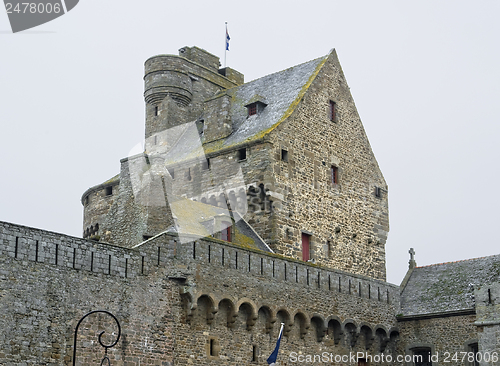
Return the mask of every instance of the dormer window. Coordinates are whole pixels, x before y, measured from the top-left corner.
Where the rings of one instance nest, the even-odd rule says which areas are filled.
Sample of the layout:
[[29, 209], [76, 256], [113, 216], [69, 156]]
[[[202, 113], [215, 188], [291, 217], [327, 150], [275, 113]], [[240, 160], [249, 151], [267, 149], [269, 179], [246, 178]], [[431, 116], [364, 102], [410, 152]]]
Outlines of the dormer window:
[[248, 116], [256, 115], [257, 113], [257, 103], [253, 103], [247, 106], [248, 113]]
[[245, 107], [247, 108], [248, 116], [248, 117], [259, 114], [262, 112], [267, 105], [267, 103], [264, 97], [258, 95], [253, 96]]

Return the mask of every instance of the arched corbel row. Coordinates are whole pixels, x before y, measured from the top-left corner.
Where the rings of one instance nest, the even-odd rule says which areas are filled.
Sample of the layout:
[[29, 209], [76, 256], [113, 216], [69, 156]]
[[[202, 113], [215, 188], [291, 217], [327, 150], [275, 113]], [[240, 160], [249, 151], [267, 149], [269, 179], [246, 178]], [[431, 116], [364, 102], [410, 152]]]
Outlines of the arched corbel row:
[[242, 298], [237, 302], [237, 306], [236, 306], [239, 312], [240, 307], [245, 305], [246, 304], [248, 309], [250, 309], [250, 314], [248, 315], [246, 320], [247, 330], [251, 330], [252, 328], [255, 324], [258, 318], [258, 316], [257, 307], [253, 301], [247, 298]]
[[378, 341], [379, 346], [378, 350], [381, 354], [382, 353], [384, 352], [390, 340], [387, 330], [382, 325], [378, 325], [376, 326], [375, 327], [375, 335]]
[[180, 288], [180, 295], [184, 306], [186, 323], [190, 323], [197, 306], [197, 302], [193, 300], [195, 297], [193, 293], [192, 288], [188, 286], [185, 286]]
[[361, 323], [359, 327], [360, 329], [358, 334], [363, 335], [365, 343], [365, 347], [366, 349], [370, 349], [372, 345], [375, 338], [374, 333], [372, 329], [369, 325], [365, 323]]
[[235, 306], [235, 302], [234, 300], [227, 297], [225, 297], [219, 301], [219, 309], [221, 303], [226, 302], [229, 304], [229, 310], [227, 316], [227, 327], [232, 329], [235, 325], [238, 314], [238, 312]]
[[322, 341], [325, 336], [327, 332], [327, 326], [322, 316], [318, 314], [313, 314], [312, 318], [311, 319], [311, 324], [313, 323], [315, 324], [316, 334], [316, 338], [318, 342], [322, 342]]
[[293, 320], [291, 319], [290, 314], [285, 308], [280, 308], [276, 313], [277, 324], [280, 320], [285, 324], [283, 330], [283, 336], [288, 337], [291, 330], [294, 324]]
[[344, 334], [347, 334], [349, 337], [349, 343], [348, 343], [351, 347], [352, 348], [356, 345], [359, 335], [358, 328], [354, 320], [350, 319], [346, 319], [344, 322], [343, 328], [344, 330]]

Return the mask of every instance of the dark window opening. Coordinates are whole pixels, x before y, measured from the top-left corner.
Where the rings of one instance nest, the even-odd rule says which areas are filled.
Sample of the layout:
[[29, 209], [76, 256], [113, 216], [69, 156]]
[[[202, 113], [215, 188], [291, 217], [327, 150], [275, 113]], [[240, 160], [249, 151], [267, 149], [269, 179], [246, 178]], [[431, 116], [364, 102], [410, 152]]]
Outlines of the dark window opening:
[[158, 106], [155, 106], [154, 113], [155, 116], [158, 116], [159, 112], [159, 110]]
[[113, 187], [111, 186], [107, 187], [106, 187], [105, 191], [105, 195], [108, 196], [112, 195], [113, 191]]
[[257, 362], [258, 360], [257, 346], [255, 345], [253, 345], [252, 348], [252, 362]]
[[192, 179], [191, 170], [189, 167], [186, 173], [186, 179], [189, 181], [193, 180]]
[[413, 350], [413, 358], [415, 366], [432, 366], [431, 357], [431, 349], [429, 348], [419, 348]]
[[469, 353], [473, 354], [473, 359], [471, 362], [472, 356], [470, 359], [468, 356], [469, 365], [472, 366], [479, 366], [478, 356], [479, 358], [478, 351], [479, 353], [478, 343], [472, 343], [468, 345], [467, 350]]
[[221, 240], [228, 241], [226, 242], [231, 242], [231, 223], [227, 222], [222, 222], [222, 226], [223, 228], [221, 232]]
[[248, 113], [248, 116], [256, 115], [257, 113], [257, 103], [253, 103], [247, 106]]
[[302, 233], [302, 260], [306, 262], [309, 261], [310, 257], [310, 240], [311, 236], [305, 233]]
[[209, 349], [210, 356], [216, 356], [215, 345], [215, 339], [210, 339], [210, 351]]
[[330, 120], [335, 122], [336, 120], [336, 103], [332, 101], [330, 101], [329, 116]]
[[210, 159], [207, 158], [206, 160], [202, 161], [202, 170], [206, 170], [210, 169]]
[[175, 173], [174, 168], [169, 168], [167, 169], [172, 179], [176, 178], [175, 177]]
[[338, 168], [335, 166], [331, 166], [330, 173], [331, 182], [333, 185], [338, 184]]
[[247, 152], [246, 148], [245, 148], [238, 150], [238, 159], [239, 161], [246, 160], [247, 156]]
[[288, 162], [288, 151], [283, 149], [281, 151], [281, 160], [285, 162]]
[[376, 186], [375, 189], [375, 197], [380, 198], [381, 198], [382, 195], [381, 188]]

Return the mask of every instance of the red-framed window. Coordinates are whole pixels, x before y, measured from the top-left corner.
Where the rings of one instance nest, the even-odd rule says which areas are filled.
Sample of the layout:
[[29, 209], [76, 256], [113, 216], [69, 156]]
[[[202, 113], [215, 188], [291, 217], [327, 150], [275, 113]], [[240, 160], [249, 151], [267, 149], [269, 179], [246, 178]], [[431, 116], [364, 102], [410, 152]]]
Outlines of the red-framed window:
[[302, 260], [306, 262], [310, 259], [310, 240], [311, 236], [305, 233], [302, 233]]
[[248, 108], [248, 116], [251, 116], [257, 114], [257, 104], [255, 103], [251, 103], [253, 104], [248, 105], [247, 110]]
[[338, 168], [335, 166], [331, 166], [330, 170], [331, 182], [333, 184], [338, 184]]
[[231, 242], [231, 223], [227, 222], [222, 222], [222, 227], [223, 229], [221, 231], [221, 239], [228, 242]]

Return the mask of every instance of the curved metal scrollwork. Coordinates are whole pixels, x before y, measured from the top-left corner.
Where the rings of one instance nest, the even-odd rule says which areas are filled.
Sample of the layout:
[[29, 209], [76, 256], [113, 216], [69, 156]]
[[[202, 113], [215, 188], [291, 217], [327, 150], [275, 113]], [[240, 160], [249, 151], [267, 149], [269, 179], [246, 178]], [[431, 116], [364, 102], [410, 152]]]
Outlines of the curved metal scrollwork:
[[101, 366], [105, 365], [106, 361], [108, 366], [111, 366], [110, 361], [107, 355], [108, 348], [114, 347], [118, 342], [120, 338], [121, 334], [121, 327], [117, 319], [111, 312], [104, 310], [96, 310], [88, 313], [81, 318], [77, 324], [75, 330], [73, 350], [73, 366], [77, 365], [76, 364], [76, 351], [77, 339], [78, 329], [83, 320], [88, 316], [95, 313], [103, 313], [111, 316], [115, 321], [117, 325], [118, 329], [118, 334], [116, 340], [112, 343], [108, 345], [105, 345], [102, 340], [102, 336], [105, 332], [104, 330], [99, 334], [98, 339], [99, 342], [102, 347], [105, 348], [105, 354], [101, 362]]

